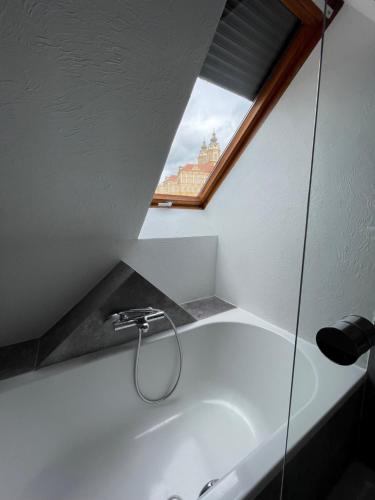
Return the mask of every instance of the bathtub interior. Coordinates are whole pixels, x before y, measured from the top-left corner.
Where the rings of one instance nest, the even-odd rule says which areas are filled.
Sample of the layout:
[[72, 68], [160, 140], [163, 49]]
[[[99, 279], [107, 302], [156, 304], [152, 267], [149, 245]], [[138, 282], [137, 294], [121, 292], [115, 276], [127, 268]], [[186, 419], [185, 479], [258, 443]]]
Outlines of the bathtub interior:
[[[10, 450], [1, 456], [0, 476], [4, 498], [36, 500], [58, 499], [75, 500], [123, 499], [125, 490], [128, 498], [163, 500], [177, 494], [184, 500], [195, 499], [208, 480], [220, 478], [286, 422], [293, 344], [281, 336], [253, 325], [227, 322], [210, 324], [185, 330], [180, 336], [185, 360], [181, 382], [173, 398], [158, 406], [148, 406], [137, 397], [133, 385], [134, 348], [71, 367], [51, 368], [13, 389], [1, 391], [0, 437], [3, 449]], [[175, 374], [176, 368], [175, 344], [172, 336], [166, 335], [149, 341], [143, 347], [141, 357], [141, 384], [146, 393], [153, 396], [162, 393]], [[300, 405], [306, 404], [311, 388], [307, 385], [300, 395]], [[310, 367], [306, 359], [307, 381]]]

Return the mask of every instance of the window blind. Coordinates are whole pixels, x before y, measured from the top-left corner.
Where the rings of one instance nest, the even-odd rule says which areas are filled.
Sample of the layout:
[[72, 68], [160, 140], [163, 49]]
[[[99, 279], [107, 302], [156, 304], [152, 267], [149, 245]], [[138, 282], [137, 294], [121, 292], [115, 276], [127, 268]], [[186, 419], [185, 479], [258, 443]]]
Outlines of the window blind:
[[300, 24], [298, 18], [287, 9], [280, 0], [228, 0], [223, 12], [200, 74], [202, 78], [253, 101], [291, 38]]

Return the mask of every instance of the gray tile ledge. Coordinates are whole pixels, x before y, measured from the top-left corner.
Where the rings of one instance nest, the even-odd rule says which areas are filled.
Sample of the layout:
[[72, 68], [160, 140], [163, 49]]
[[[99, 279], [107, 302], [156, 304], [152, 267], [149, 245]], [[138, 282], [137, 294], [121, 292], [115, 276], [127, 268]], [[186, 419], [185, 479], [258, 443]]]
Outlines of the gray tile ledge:
[[210, 297], [198, 299], [181, 304], [181, 307], [197, 320], [205, 319], [217, 314], [236, 308], [237, 307], [215, 296]]

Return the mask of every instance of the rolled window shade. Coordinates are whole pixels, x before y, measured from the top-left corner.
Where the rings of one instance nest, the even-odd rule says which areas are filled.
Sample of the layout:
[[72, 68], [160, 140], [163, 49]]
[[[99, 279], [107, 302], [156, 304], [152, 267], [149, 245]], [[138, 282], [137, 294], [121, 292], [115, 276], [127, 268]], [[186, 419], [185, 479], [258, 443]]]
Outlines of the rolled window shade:
[[201, 70], [200, 77], [253, 101], [291, 38], [301, 23], [299, 19], [286, 8], [280, 0], [228, 0], [218, 25], [216, 32]]

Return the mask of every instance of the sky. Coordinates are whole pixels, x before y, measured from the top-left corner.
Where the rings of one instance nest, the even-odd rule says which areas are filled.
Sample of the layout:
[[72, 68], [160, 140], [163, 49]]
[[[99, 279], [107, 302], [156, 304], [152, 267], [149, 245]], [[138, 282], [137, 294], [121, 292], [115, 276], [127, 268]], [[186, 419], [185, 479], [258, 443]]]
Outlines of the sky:
[[215, 130], [222, 151], [223, 151], [248, 112], [251, 106], [251, 101], [237, 95], [199, 78], [196, 82], [171, 147], [161, 178], [162, 181], [166, 176], [177, 173], [179, 167], [187, 163], [195, 163], [204, 138], [208, 144], [213, 131]]

